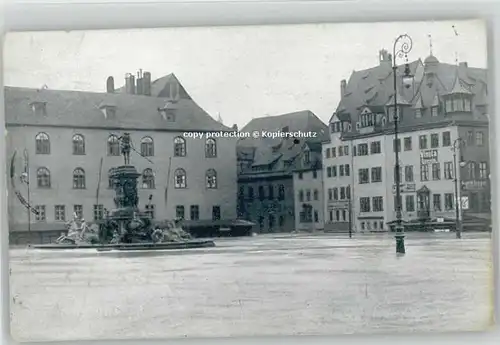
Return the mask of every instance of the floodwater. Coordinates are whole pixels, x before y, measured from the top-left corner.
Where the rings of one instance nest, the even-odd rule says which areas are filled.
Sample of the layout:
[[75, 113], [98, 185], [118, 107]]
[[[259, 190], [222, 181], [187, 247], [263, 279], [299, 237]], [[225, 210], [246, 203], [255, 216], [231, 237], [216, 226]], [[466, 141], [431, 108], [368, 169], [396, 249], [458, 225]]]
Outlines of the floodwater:
[[440, 234], [413, 234], [406, 237], [407, 255], [400, 257], [396, 256], [394, 238], [389, 234], [357, 236], [351, 240], [344, 235], [326, 236], [260, 236], [248, 238], [216, 240], [217, 247], [197, 250], [144, 253], [97, 252], [93, 250], [63, 251], [47, 251], [20, 249], [11, 249], [11, 301], [12, 334], [17, 341], [202, 337], [367, 333], [418, 332], [484, 330], [491, 324], [493, 287], [490, 234], [464, 234], [464, 239], [456, 240], [453, 234]]

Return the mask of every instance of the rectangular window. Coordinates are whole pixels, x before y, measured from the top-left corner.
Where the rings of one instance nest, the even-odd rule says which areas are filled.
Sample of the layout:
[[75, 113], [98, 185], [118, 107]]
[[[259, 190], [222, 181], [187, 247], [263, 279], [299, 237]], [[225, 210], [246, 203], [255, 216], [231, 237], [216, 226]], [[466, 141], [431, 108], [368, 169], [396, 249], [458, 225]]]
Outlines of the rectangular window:
[[338, 196], [339, 198], [338, 192], [338, 188], [333, 188], [333, 198], [334, 200], [338, 200], [339, 199]]
[[476, 146], [483, 146], [484, 144], [484, 133], [479, 131], [477, 132], [476, 133]]
[[104, 206], [101, 204], [98, 205], [94, 204], [93, 207], [93, 214], [94, 220], [102, 220], [104, 216]]
[[381, 182], [382, 180], [382, 168], [380, 167], [375, 167], [371, 169], [371, 182]]
[[410, 137], [405, 137], [404, 140], [404, 150], [407, 151], [411, 151], [412, 149], [412, 138]]
[[476, 164], [472, 162], [467, 165], [468, 169], [468, 176], [470, 180], [474, 180], [476, 177]]
[[332, 177], [337, 177], [337, 166], [333, 166], [332, 169]]
[[346, 189], [345, 187], [341, 187], [340, 190], [340, 200], [345, 200], [346, 198]]
[[199, 206], [197, 205], [191, 205], [190, 208], [190, 219], [193, 220], [199, 220]]
[[375, 196], [377, 197], [373, 197], [372, 201], [373, 205], [373, 211], [375, 212], [379, 212], [383, 211], [383, 197], [381, 196]]
[[330, 200], [330, 202], [333, 198], [333, 189], [328, 189], [328, 200]]
[[409, 165], [407, 166], [405, 166], [405, 181], [408, 182], [413, 182], [414, 180], [413, 166]]
[[299, 202], [303, 202], [304, 200], [304, 193], [301, 189], [298, 194]]
[[454, 195], [451, 193], [447, 193], [443, 196], [445, 196], [445, 210], [448, 211], [453, 210], [454, 206]]
[[327, 167], [327, 177], [332, 177], [332, 169], [331, 167]]
[[435, 180], [440, 180], [441, 176], [440, 171], [440, 163], [432, 163], [432, 179]]
[[212, 220], [215, 221], [220, 220], [221, 218], [221, 210], [220, 206], [217, 205], [212, 207]]
[[394, 138], [393, 143], [393, 152], [396, 152], [397, 149], [397, 152], [401, 152], [401, 139], [397, 139], [397, 142]]
[[344, 155], [343, 148], [343, 146], [339, 146], [338, 149], [338, 153], [339, 157]]
[[429, 166], [426, 164], [421, 164], [420, 169], [420, 180], [423, 181], [428, 181], [429, 179]]
[[344, 176], [345, 171], [344, 170], [345, 166], [344, 165], [340, 165], [339, 168], [339, 176]]
[[438, 107], [436, 106], [432, 107], [431, 108], [431, 116], [435, 117], [438, 116]]
[[306, 190], [306, 201], [310, 201], [311, 199], [311, 192], [310, 190]]
[[334, 147], [332, 148], [331, 149], [331, 157], [334, 158], [336, 157], [336, 148]]
[[303, 173], [301, 172], [299, 172], [298, 177], [298, 179], [302, 180], [303, 178]]
[[368, 155], [368, 144], [359, 144], [358, 147], [358, 156], [364, 156]]
[[330, 158], [330, 152], [331, 154], [330, 148], [327, 148], [325, 152], [325, 158]]
[[344, 155], [347, 156], [349, 155], [349, 146], [345, 145], [344, 148]]
[[370, 182], [369, 169], [365, 168], [367, 169], [359, 169], [358, 173], [359, 175], [359, 184], [365, 184]]
[[331, 209], [329, 212], [329, 221], [332, 222], [333, 220], [333, 212]]
[[479, 165], [479, 178], [482, 179], [486, 179], [488, 177], [487, 168], [487, 162], [480, 162]]
[[406, 211], [409, 212], [414, 212], [415, 210], [415, 200], [413, 195], [406, 195], [405, 197], [406, 207]]
[[441, 195], [439, 194], [433, 194], [433, 207], [434, 211], [441, 211], [442, 209]]
[[427, 137], [426, 135], [422, 135], [420, 136], [419, 137], [419, 148], [422, 149], [427, 149]]
[[422, 116], [422, 114], [421, 109], [417, 108], [419, 109], [415, 109], [415, 117], [417, 118], [421, 118]]
[[313, 179], [317, 179], [318, 174], [317, 176], [317, 170], [313, 170]]
[[75, 205], [74, 204], [73, 210], [77, 217], [82, 218], [83, 218], [83, 205], [77, 205], [79, 204]]
[[371, 154], [380, 154], [381, 152], [381, 142], [379, 141], [373, 141], [375, 142], [371, 142], [370, 146]]
[[185, 219], [185, 209], [183, 205], [177, 205], [176, 208], [176, 218], [181, 220]]
[[447, 147], [451, 146], [451, 133], [448, 131], [442, 133], [442, 145], [443, 147]]
[[345, 176], [350, 176], [350, 168], [349, 164], [346, 164], [345, 167]]
[[35, 209], [37, 213], [35, 217], [36, 221], [46, 221], [46, 206], [44, 205], [37, 205], [36, 204]]
[[54, 216], [55, 221], [66, 221], [66, 220], [65, 213], [66, 215], [65, 209], [65, 205], [55, 205], [55, 218]]
[[444, 178], [448, 180], [450, 180], [454, 178], [453, 167], [453, 162], [444, 162]]
[[346, 188], [346, 198], [349, 200], [351, 197], [351, 193], [350, 186], [349, 186], [347, 187]]
[[431, 148], [438, 148], [439, 146], [439, 135], [437, 134], [431, 134]]
[[360, 200], [360, 212], [370, 212], [370, 198], [368, 197], [361, 197]]
[[474, 132], [472, 131], [468, 131], [467, 134], [467, 144], [468, 146], [472, 146], [474, 143]]

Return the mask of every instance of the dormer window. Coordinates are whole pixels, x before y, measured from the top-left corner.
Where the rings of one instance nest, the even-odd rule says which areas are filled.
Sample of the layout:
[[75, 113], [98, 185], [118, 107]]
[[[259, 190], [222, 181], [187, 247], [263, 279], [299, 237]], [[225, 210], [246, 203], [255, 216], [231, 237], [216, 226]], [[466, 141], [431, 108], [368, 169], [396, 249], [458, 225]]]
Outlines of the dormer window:
[[305, 164], [309, 164], [310, 162], [310, 153], [309, 151], [305, 151], [304, 154], [304, 162]]
[[330, 124], [331, 133], [338, 133], [342, 131], [341, 121], [335, 121]]
[[[394, 106], [388, 106], [387, 109], [388, 118], [389, 122], [393, 122], [394, 120], [395, 111]], [[399, 105], [397, 108], [397, 116], [399, 120], [401, 120], [401, 116], [402, 112], [401, 113], [401, 108]]]
[[373, 127], [375, 124], [376, 119], [376, 115], [372, 113], [361, 114], [361, 127]]
[[176, 118], [176, 111], [175, 102], [171, 101], [172, 102], [167, 102], [163, 108], [159, 108], [158, 110], [163, 119], [169, 122], [175, 122]]
[[468, 96], [464, 95], [455, 95], [451, 96], [447, 96], [450, 97], [445, 101], [445, 105], [446, 113], [459, 112], [470, 112], [471, 110], [471, 100]]
[[33, 112], [36, 116], [47, 115], [46, 110], [46, 102], [38, 101], [31, 103], [31, 107]]
[[175, 122], [175, 115], [174, 111], [170, 110], [167, 110], [164, 109], [160, 110], [161, 115], [163, 119], [169, 122]]
[[116, 106], [106, 105], [101, 107], [101, 111], [102, 111], [104, 116], [106, 119], [113, 118], [116, 116]]
[[438, 116], [438, 108], [437, 106], [433, 106], [432, 108], [431, 106], [431, 116], [434, 117]]

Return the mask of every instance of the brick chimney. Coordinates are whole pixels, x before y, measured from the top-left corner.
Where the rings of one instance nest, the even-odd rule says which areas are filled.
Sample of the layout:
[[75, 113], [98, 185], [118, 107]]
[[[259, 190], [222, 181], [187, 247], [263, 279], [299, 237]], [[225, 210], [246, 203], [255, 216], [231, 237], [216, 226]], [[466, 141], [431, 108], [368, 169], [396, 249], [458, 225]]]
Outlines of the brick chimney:
[[340, 89], [341, 95], [341, 99], [345, 96], [346, 92], [347, 83], [345, 79], [342, 79], [340, 83]]
[[125, 77], [125, 83], [126, 93], [129, 94], [135, 94], [135, 78], [132, 74], [128, 73], [127, 73]]
[[392, 54], [389, 54], [387, 50], [383, 49], [379, 51], [379, 61], [380, 65], [382, 65], [387, 64], [392, 66]]
[[149, 72], [144, 72], [142, 79], [143, 81], [143, 95], [147, 96], [151, 96], [151, 73]]
[[136, 94], [138, 95], [142, 95], [143, 93], [143, 85], [142, 70], [140, 70], [137, 72], [136, 89]]
[[114, 78], [111, 76], [110, 75], [107, 79], [106, 86], [107, 93], [114, 93], [115, 88], [114, 87]]

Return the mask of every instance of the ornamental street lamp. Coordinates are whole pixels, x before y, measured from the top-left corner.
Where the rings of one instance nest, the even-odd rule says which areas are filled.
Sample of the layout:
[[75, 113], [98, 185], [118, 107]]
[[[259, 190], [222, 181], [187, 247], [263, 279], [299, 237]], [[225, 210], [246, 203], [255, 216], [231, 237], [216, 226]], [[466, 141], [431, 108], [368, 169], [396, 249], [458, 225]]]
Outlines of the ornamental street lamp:
[[[460, 167], [464, 167], [466, 165], [461, 154], [461, 148], [465, 143], [462, 138], [458, 137], [453, 143], [452, 148], [453, 153], [454, 171], [454, 177], [455, 199], [455, 216], [456, 236], [457, 240], [461, 238], [462, 226], [460, 218], [460, 211], [461, 207], [459, 207], [460, 198], [459, 197], [459, 190], [458, 186], [459, 176], [459, 171], [457, 165], [460, 165]], [[460, 162], [457, 164], [457, 153], [460, 158]]]
[[414, 81], [407, 60], [407, 55], [412, 49], [412, 38], [406, 34], [404, 34], [397, 37], [394, 43], [393, 50], [393, 60], [392, 64], [394, 89], [394, 117], [395, 147], [395, 169], [396, 199], [396, 225], [395, 227], [396, 233], [395, 237], [396, 241], [396, 253], [401, 254], [405, 254], [404, 233], [404, 229], [402, 225], [401, 203], [400, 176], [399, 150], [398, 143], [398, 125], [399, 119], [397, 97], [398, 92], [397, 85], [397, 72], [396, 57], [405, 57], [406, 61], [404, 73], [402, 79], [403, 85], [408, 89]]

